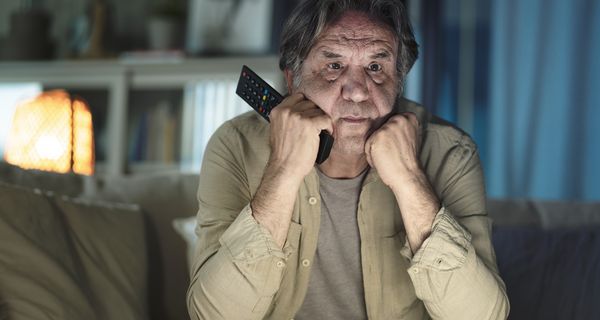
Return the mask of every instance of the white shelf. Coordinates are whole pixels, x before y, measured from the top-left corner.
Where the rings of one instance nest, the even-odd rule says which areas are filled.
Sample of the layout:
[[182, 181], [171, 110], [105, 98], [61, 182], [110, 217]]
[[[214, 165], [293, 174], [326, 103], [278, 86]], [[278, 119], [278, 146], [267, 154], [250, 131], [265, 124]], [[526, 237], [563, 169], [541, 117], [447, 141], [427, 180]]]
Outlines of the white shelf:
[[[198, 82], [209, 80], [227, 80], [236, 81], [243, 64], [248, 65], [258, 73], [271, 79], [277, 79], [273, 86], [280, 89], [282, 82], [281, 73], [278, 68], [278, 56], [252, 57], [240, 57], [228, 57], [156, 61], [134, 60], [61, 61], [35, 62], [0, 62], [0, 83], [11, 83], [34, 82], [39, 83], [46, 87], [60, 87], [68, 89], [106, 89], [108, 93], [108, 100], [106, 120], [108, 137], [106, 154], [107, 158], [98, 171], [115, 176], [126, 174], [127, 162], [128, 105], [129, 91], [139, 89], [181, 89], [185, 96], [182, 123], [181, 152], [180, 156], [183, 167], [190, 168], [189, 161], [200, 161], [192, 158], [194, 153], [189, 149], [200, 146], [195, 140], [199, 138], [188, 132], [197, 132], [196, 127], [203, 124], [194, 122], [194, 109], [197, 105], [195, 95], [187, 93], [186, 87]], [[140, 173], [159, 170], [172, 170], [178, 165], [166, 164], [136, 164], [129, 167], [131, 173]]]

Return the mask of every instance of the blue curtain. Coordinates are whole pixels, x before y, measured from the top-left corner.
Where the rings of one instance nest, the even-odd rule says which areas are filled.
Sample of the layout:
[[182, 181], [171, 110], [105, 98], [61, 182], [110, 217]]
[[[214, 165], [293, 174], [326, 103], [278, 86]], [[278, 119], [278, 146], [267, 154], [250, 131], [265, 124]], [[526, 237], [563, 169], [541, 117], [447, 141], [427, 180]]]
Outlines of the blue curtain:
[[596, 0], [504, 0], [491, 2], [491, 57], [489, 87], [490, 96], [488, 117], [489, 129], [487, 152], [487, 168], [488, 194], [494, 197], [524, 197], [550, 199], [600, 200], [600, 2]]
[[478, 144], [486, 176], [488, 196], [498, 198], [527, 198], [569, 200], [600, 200], [600, 0], [422, 0], [409, 3], [420, 7], [416, 28], [422, 51], [418, 76], [410, 75], [407, 86], [411, 89], [411, 79], [418, 79], [420, 94], [412, 95], [432, 111], [466, 129]]

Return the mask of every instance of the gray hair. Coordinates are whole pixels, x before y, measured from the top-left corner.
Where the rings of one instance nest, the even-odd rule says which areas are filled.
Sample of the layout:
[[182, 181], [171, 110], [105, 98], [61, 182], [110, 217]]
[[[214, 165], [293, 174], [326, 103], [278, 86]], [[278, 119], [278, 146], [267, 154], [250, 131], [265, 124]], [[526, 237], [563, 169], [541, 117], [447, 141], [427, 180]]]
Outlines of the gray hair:
[[294, 75], [294, 86], [300, 85], [300, 71], [304, 60], [323, 31], [330, 25], [334, 23], [347, 11], [357, 11], [366, 13], [374, 21], [382, 23], [392, 30], [398, 41], [398, 54], [396, 65], [399, 81], [399, 94], [401, 93], [405, 77], [418, 57], [418, 45], [415, 40], [412, 28], [404, 5], [398, 0], [305, 0], [298, 5], [284, 25], [281, 36], [280, 55], [279, 66], [281, 70], [290, 69]]

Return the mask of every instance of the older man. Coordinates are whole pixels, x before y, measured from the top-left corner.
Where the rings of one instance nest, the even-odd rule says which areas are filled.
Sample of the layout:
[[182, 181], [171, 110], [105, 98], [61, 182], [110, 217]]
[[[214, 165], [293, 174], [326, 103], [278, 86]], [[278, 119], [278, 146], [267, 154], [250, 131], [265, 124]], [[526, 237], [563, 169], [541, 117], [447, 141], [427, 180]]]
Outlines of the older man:
[[[508, 315], [508, 303], [503, 282], [498, 275], [490, 234], [490, 223], [486, 214], [484, 184], [476, 147], [468, 135], [436, 119], [419, 106], [401, 98], [403, 80], [417, 56], [417, 47], [404, 7], [396, 0], [306, 0], [295, 10], [283, 29], [280, 66], [284, 73], [290, 95], [272, 111], [270, 125], [252, 112], [226, 122], [214, 135], [207, 148], [200, 178], [198, 224], [197, 232], [199, 239], [188, 297], [189, 313], [195, 319], [503, 319]], [[335, 139], [329, 159], [315, 167], [321, 129], [329, 131]]]

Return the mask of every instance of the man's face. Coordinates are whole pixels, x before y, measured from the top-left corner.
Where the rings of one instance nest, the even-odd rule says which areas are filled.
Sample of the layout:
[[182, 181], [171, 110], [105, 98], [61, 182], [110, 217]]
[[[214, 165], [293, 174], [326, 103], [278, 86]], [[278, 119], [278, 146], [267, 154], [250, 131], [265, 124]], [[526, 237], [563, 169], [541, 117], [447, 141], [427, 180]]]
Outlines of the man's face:
[[396, 98], [399, 80], [396, 69], [397, 47], [397, 40], [392, 32], [387, 28], [370, 20], [366, 14], [355, 12], [348, 12], [342, 16], [340, 20], [326, 29], [310, 51], [302, 66], [300, 86], [295, 90], [302, 92], [332, 118], [334, 126], [334, 151], [346, 154], [364, 154], [364, 146], [368, 133], [382, 124], [382, 120], [392, 109]]

